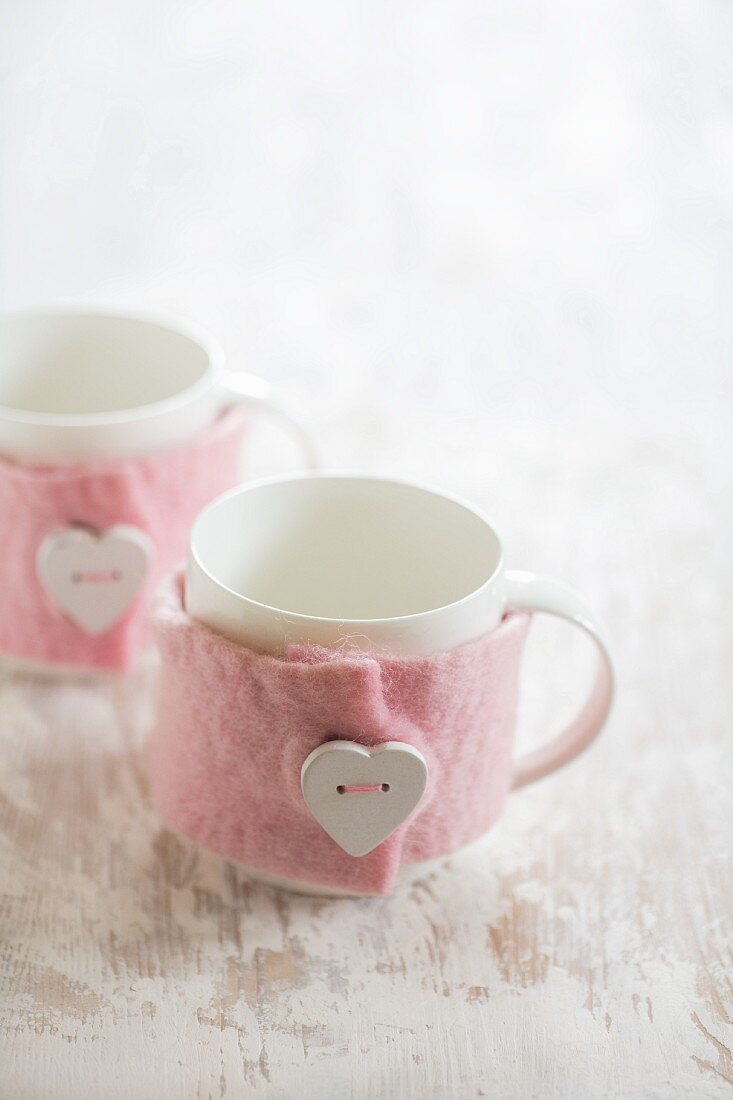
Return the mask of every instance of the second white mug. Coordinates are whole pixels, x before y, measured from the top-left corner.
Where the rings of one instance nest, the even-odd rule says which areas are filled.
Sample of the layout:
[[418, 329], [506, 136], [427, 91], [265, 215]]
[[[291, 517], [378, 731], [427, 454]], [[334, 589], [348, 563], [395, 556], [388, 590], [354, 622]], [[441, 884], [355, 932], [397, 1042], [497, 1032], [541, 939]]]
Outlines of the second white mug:
[[313, 445], [297, 420], [287, 412], [266, 381], [248, 372], [226, 369], [220, 348], [206, 333], [156, 316], [134, 316], [122, 312], [68, 309], [18, 311], [0, 316], [0, 455], [23, 461], [63, 460], [141, 455], [173, 446], [196, 436], [227, 405], [243, 403], [256, 406], [287, 422], [303, 451], [307, 467], [315, 466]]

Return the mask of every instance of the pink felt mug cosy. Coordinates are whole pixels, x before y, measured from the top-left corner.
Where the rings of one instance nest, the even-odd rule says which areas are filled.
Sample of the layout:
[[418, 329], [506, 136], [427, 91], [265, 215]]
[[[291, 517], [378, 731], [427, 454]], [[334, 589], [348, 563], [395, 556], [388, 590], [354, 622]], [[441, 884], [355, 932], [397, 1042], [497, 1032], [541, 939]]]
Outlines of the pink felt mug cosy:
[[226, 411], [189, 441], [144, 456], [95, 458], [40, 463], [0, 458], [0, 566], [3, 597], [0, 618], [0, 655], [12, 661], [59, 668], [122, 671], [130, 668], [142, 651], [152, 644], [148, 615], [148, 597], [157, 580], [182, 556], [192, 518], [212, 497], [234, 484], [249, 414], [236, 407]]
[[335, 895], [386, 895], [419, 865], [448, 855], [483, 835], [499, 817], [510, 790], [548, 773], [578, 754], [599, 731], [611, 704], [611, 666], [603, 661], [588, 702], [571, 726], [545, 748], [516, 763], [513, 749], [520, 663], [530, 618], [528, 611], [509, 611], [495, 629], [464, 645], [428, 655], [402, 656], [304, 644], [289, 644], [279, 657], [249, 649], [192, 618], [183, 605], [183, 577], [178, 571], [163, 580], [154, 598], [152, 618], [162, 659], [157, 719], [150, 746], [149, 763], [153, 796], [161, 816], [171, 828], [275, 884], [305, 892]]

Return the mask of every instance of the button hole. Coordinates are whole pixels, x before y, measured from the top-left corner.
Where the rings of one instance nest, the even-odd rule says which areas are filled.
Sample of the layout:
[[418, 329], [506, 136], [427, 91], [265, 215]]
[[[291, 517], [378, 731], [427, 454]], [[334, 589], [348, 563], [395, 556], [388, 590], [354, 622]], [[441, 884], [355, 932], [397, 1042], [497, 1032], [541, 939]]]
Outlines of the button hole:
[[341, 784], [337, 785], [336, 789], [338, 794], [353, 793], [359, 793], [378, 792], [387, 793], [390, 789], [390, 783], [382, 783], [380, 784], [352, 784], [354, 785]]

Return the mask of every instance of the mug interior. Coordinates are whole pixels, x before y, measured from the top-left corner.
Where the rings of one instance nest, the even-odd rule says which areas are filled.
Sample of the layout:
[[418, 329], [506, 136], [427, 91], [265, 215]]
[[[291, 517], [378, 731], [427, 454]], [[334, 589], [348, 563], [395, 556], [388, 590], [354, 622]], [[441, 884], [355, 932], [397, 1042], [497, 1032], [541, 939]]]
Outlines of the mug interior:
[[482, 516], [458, 501], [415, 485], [372, 478], [340, 476], [311, 476], [265, 483], [231, 493], [215, 501], [196, 519], [191, 538], [192, 553], [201, 568], [220, 585], [239, 596], [277, 610], [310, 617], [344, 620], [382, 619], [420, 614], [460, 601], [489, 581], [501, 564], [501, 548], [497, 535]]
[[0, 319], [0, 404], [7, 412], [42, 417], [69, 417], [119, 413], [162, 402], [188, 390], [205, 376], [209, 367], [209, 355], [194, 338], [154, 322], [122, 316], [98, 314], [38, 314], [28, 313]]

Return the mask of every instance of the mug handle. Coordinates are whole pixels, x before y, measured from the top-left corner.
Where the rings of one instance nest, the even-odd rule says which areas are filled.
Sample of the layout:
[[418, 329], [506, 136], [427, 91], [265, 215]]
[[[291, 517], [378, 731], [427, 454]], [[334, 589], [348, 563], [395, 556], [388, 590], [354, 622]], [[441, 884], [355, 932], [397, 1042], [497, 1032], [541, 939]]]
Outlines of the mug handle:
[[229, 369], [222, 369], [219, 376], [218, 386], [223, 404], [229, 402], [244, 404], [261, 409], [274, 419], [282, 422], [288, 429], [301, 451], [306, 469], [313, 470], [319, 465], [314, 442], [309, 432], [285, 407], [277, 396], [272, 386], [264, 379], [249, 372]]
[[567, 585], [530, 572], [518, 571], [506, 571], [507, 609], [548, 613], [580, 626], [594, 641], [598, 649], [599, 661], [595, 682], [587, 699], [579, 712], [569, 725], [546, 744], [526, 754], [516, 763], [512, 789], [517, 789], [544, 777], [571, 761], [593, 741], [600, 731], [611, 708], [614, 691], [614, 675], [611, 657], [602, 626], [580, 596]]

